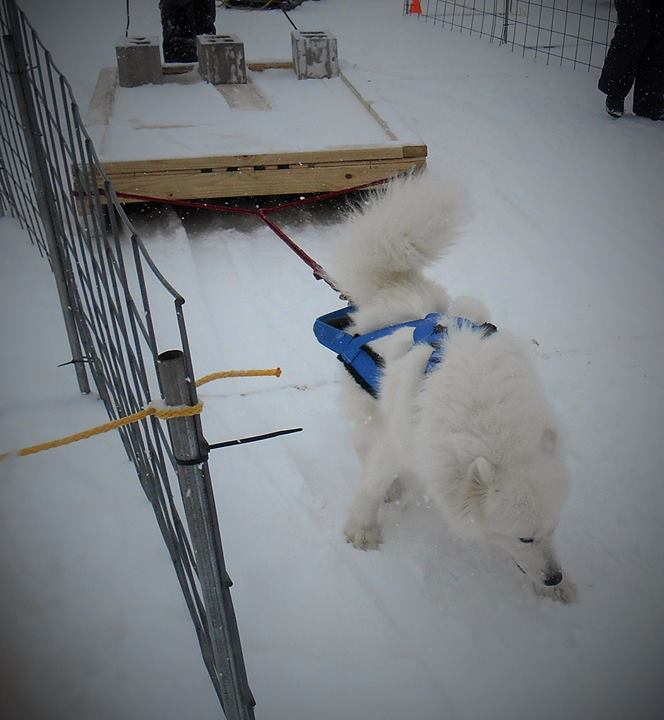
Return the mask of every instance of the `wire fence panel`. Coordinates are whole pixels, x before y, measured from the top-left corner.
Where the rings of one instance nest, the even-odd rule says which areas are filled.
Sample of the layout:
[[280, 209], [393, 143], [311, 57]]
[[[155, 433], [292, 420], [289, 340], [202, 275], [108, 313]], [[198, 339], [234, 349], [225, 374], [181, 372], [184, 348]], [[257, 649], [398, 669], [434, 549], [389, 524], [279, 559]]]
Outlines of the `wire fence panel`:
[[[543, 58], [548, 65], [552, 60], [564, 64], [592, 69], [601, 69], [616, 23], [616, 15], [613, 0], [421, 0], [422, 13], [418, 17], [450, 29], [482, 37], [488, 37], [490, 42], [496, 41], [501, 45], [505, 44], [535, 58]], [[412, 0], [404, 0], [404, 14], [410, 14]]]
[[[184, 299], [163, 277], [118, 201], [85, 128], [72, 89], [14, 0], [0, 0], [0, 26], [3, 38], [0, 54], [0, 195], [3, 209], [21, 222], [31, 240], [48, 259], [55, 277], [80, 388], [87, 392], [88, 371], [111, 420], [138, 412], [157, 398], [164, 398], [162, 378], [165, 359], [172, 357], [174, 343], [182, 359], [181, 381], [185, 405], [196, 406], [198, 402], [183, 310]], [[228, 720], [253, 719], [253, 699], [248, 684], [229, 590], [230, 582], [225, 568], [200, 416], [188, 418], [191, 437], [195, 437], [199, 456], [184, 463], [178, 454], [176, 426], [169, 420], [167, 429], [153, 416], [118, 430], [125, 448], [152, 508], [172, 561], [199, 640], [203, 659]], [[155, 330], [155, 319], [163, 325], [165, 316], [170, 318], [169, 346], [163, 348]], [[199, 503], [195, 506], [182, 500], [182, 487], [195, 487]], [[180, 497], [172, 489], [176, 478], [180, 484]], [[202, 536], [209, 544], [200, 546]]]

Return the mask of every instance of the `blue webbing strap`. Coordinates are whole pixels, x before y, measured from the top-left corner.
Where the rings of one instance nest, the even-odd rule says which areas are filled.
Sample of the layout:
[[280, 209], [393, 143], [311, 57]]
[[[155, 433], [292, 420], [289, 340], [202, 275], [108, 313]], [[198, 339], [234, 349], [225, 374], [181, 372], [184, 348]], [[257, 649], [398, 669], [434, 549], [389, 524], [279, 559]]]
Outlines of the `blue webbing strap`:
[[363, 388], [373, 396], [377, 398], [380, 379], [382, 375], [383, 365], [382, 358], [369, 347], [369, 343], [392, 334], [403, 327], [416, 327], [422, 320], [417, 320], [388, 326], [363, 335], [352, 335], [344, 330], [352, 322], [349, 316], [356, 308], [351, 305], [318, 318], [315, 322], [314, 329], [315, 336], [321, 344], [337, 353], [337, 358], [342, 362], [353, 377]]
[[392, 334], [403, 327], [413, 327], [413, 343], [418, 344], [429, 344], [434, 348], [427, 365], [426, 372], [430, 372], [441, 362], [444, 352], [444, 344], [447, 337], [449, 325], [454, 324], [459, 329], [466, 328], [483, 333], [482, 337], [486, 338], [497, 330], [490, 322], [479, 325], [464, 318], [449, 318], [437, 313], [430, 313], [425, 318], [391, 325], [363, 335], [352, 335], [344, 329], [353, 323], [349, 314], [357, 308], [349, 306], [320, 317], [314, 322], [314, 334], [320, 343], [337, 354], [337, 358], [341, 361], [356, 381], [373, 396], [377, 397], [384, 364], [381, 357], [368, 346], [369, 343]]

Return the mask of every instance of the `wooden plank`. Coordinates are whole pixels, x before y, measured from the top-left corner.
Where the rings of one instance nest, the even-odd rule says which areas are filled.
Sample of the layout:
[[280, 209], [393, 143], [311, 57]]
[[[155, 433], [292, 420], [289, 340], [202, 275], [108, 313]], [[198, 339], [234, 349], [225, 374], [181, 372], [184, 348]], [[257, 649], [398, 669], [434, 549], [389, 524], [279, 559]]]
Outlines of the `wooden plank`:
[[[103, 163], [106, 171], [113, 174], [167, 172], [182, 170], [212, 170], [230, 167], [276, 165], [302, 163], [303, 164], [365, 160], [396, 159], [404, 157], [404, 146], [398, 144], [388, 145], [354, 146], [308, 151], [279, 152], [275, 153], [230, 155], [189, 158], [170, 158], [130, 161], [118, 161]], [[426, 145], [406, 147], [421, 147], [419, 158], [426, 155]]]
[[428, 147], [424, 144], [420, 144], [416, 145], [407, 145], [403, 146], [403, 158], [422, 158], [426, 157], [428, 153]]
[[214, 86], [223, 96], [230, 108], [241, 110], [254, 110], [265, 111], [270, 110], [270, 105], [268, 101], [256, 86], [249, 79], [247, 83], [243, 84], [218, 84]]
[[252, 167], [239, 168], [235, 171], [219, 171], [207, 173], [194, 172], [180, 173], [176, 177], [166, 174], [149, 174], [128, 176], [111, 174], [110, 178], [117, 192], [123, 192], [172, 199], [211, 198], [311, 193], [346, 189], [423, 167], [425, 163], [425, 158], [385, 160], [333, 164], [317, 167], [294, 166], [287, 169], [273, 169], [257, 170]]
[[84, 124], [89, 127], [97, 125], [108, 125], [111, 117], [118, 85], [118, 74], [116, 68], [105, 68], [100, 71], [90, 104], [84, 120]]
[[392, 131], [387, 123], [375, 110], [370, 102], [366, 101], [359, 91], [342, 71], [340, 74], [340, 78], [353, 94], [360, 102], [367, 111], [381, 127], [390, 139], [395, 141], [399, 139], [397, 137]]
[[[271, 69], [293, 69], [293, 61], [267, 60], [260, 61], [246, 62], [247, 69], [256, 72], [262, 72]], [[185, 74], [191, 72], [198, 63], [169, 63], [167, 64], [162, 64], [162, 74], [168, 76]]]
[[247, 62], [247, 68], [252, 71], [257, 72], [262, 72], [271, 69], [293, 69], [293, 61], [288, 61], [267, 60], [263, 61]]
[[[95, 89], [88, 111], [88, 115], [93, 110], [93, 106], [99, 102], [96, 100], [97, 94], [104, 94], [106, 88], [110, 86], [109, 79], [113, 80], [113, 95], [108, 110], [107, 117], [109, 117], [112, 110], [115, 93], [117, 86], [117, 68], [113, 67], [100, 69]], [[169, 63], [167, 64], [162, 64], [162, 74], [167, 81], [176, 81], [178, 76], [190, 74], [197, 67], [197, 63]], [[272, 69], [293, 69], [293, 65], [292, 61], [265, 60], [265, 61], [247, 62], [247, 69], [255, 72], [261, 72]], [[98, 124], [93, 119], [93, 122], [85, 124]]]
[[170, 63], [166, 64], [162, 64], [162, 74], [165, 76], [181, 75], [186, 74], [192, 71], [196, 63]]

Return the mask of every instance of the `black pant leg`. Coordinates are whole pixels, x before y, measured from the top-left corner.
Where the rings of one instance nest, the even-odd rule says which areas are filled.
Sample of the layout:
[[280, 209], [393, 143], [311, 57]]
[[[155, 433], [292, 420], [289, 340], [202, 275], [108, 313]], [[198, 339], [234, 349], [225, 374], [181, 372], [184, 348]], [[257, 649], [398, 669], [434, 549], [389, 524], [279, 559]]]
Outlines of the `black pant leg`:
[[615, 0], [618, 22], [604, 64], [598, 85], [599, 89], [606, 94], [624, 98], [631, 89], [650, 34], [650, 12], [651, 0]]
[[216, 34], [215, 24], [216, 16], [216, 9], [215, 0], [195, 0], [196, 30], [196, 35], [205, 34], [213, 35]]
[[664, 106], [664, 4], [659, 0], [652, 0], [650, 12], [650, 34], [640, 62], [636, 70], [634, 89], [634, 111], [644, 115], [660, 109]]
[[195, 34], [196, 36], [196, 22], [194, 0], [160, 0], [160, 6], [162, 26], [164, 62], [193, 62], [197, 60]]

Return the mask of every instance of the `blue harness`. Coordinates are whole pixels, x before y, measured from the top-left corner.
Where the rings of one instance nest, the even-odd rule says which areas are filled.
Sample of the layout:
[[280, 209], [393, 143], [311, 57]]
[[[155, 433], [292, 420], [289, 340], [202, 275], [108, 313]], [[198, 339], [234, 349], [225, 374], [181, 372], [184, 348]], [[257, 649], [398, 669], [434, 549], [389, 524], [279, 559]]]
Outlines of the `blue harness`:
[[424, 318], [391, 325], [362, 335], [346, 333], [346, 328], [353, 324], [350, 314], [357, 309], [352, 305], [319, 317], [314, 324], [314, 334], [322, 345], [337, 353], [337, 357], [360, 386], [374, 397], [378, 397], [379, 387], [384, 367], [384, 359], [367, 345], [371, 342], [390, 335], [405, 327], [413, 328], [413, 344], [429, 344], [433, 349], [426, 368], [427, 373], [433, 370], [443, 359], [445, 342], [448, 336], [448, 327], [465, 328], [481, 333], [484, 339], [496, 332], [496, 327], [490, 323], [476, 324], [465, 318], [450, 317], [437, 313], [430, 313]]

